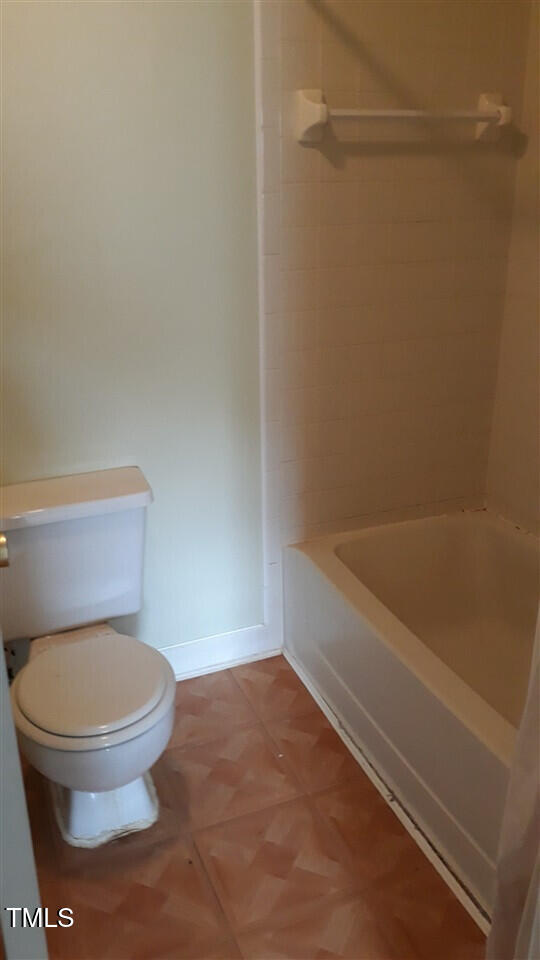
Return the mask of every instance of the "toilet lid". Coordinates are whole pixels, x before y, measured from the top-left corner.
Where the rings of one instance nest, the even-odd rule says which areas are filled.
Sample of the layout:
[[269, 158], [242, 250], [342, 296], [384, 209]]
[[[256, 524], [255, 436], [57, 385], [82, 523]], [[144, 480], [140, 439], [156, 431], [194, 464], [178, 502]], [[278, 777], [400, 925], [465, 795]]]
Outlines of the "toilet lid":
[[164, 693], [166, 680], [162, 653], [130, 637], [116, 634], [112, 636], [86, 636], [79, 641], [52, 646], [27, 664], [21, 673], [17, 697], [19, 708], [33, 724], [50, 733], [73, 737], [83, 737], [113, 732], [140, 720], [156, 706]]

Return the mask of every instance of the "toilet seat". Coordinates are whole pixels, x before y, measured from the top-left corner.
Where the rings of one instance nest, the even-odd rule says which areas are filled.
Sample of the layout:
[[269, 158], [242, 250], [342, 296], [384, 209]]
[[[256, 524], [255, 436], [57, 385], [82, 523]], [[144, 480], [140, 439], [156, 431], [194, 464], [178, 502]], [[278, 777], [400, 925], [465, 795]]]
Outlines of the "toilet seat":
[[156, 724], [169, 709], [175, 695], [175, 677], [169, 664], [158, 651], [130, 637], [114, 633], [112, 637], [99, 630], [92, 632], [86, 629], [80, 641], [52, 644], [31, 660], [16, 676], [11, 689], [13, 709], [17, 728], [34, 742], [54, 749], [73, 751], [95, 750], [120, 744], [140, 735]]
[[112, 638], [98, 634], [90, 634], [77, 642], [52, 646], [30, 662], [23, 671], [18, 689], [18, 703], [22, 712], [32, 724], [48, 732], [62, 736], [87, 737], [117, 731], [141, 719], [153, 709], [162, 697], [165, 685], [162, 657], [157, 651], [133, 638], [118, 634]]

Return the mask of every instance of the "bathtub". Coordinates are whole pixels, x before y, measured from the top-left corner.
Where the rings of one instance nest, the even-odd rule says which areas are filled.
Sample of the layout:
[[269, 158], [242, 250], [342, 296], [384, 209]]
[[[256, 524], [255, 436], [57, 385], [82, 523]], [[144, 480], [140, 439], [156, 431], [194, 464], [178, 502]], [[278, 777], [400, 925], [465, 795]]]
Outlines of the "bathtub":
[[492, 906], [498, 837], [516, 731], [526, 691], [538, 605], [538, 540], [483, 510], [383, 525], [332, 536], [284, 548], [284, 623], [286, 655], [311, 684], [441, 857], [487, 912]]

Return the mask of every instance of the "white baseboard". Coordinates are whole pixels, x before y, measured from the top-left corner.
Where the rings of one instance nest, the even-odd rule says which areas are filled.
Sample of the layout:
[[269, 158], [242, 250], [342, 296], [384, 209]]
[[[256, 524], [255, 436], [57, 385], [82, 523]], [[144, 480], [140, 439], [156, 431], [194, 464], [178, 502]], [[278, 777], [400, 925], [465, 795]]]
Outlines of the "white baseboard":
[[263, 625], [257, 625], [226, 633], [206, 637], [164, 648], [159, 651], [168, 659], [178, 681], [228, 668], [243, 663], [267, 658], [279, 654], [281, 649], [269, 635], [267, 628]]

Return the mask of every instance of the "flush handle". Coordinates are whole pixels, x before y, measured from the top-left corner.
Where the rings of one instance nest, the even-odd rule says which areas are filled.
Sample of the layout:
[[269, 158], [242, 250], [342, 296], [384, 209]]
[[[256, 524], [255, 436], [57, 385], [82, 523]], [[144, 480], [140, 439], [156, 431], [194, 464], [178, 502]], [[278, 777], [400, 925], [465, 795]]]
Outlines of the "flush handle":
[[4, 533], [0, 533], [0, 568], [9, 566], [8, 544], [6, 535]]

